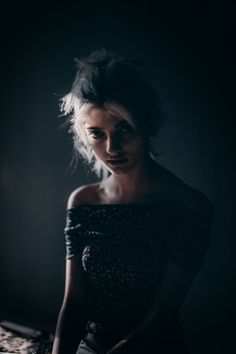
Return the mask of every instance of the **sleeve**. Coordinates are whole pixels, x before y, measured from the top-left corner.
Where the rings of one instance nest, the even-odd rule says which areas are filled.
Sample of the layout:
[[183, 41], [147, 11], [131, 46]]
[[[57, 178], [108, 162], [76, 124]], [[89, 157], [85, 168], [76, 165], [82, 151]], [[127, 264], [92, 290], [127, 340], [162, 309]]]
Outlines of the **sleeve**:
[[64, 230], [65, 237], [66, 253], [66, 259], [70, 259], [81, 254], [84, 248], [84, 235], [85, 233], [84, 224], [79, 216], [79, 213], [74, 209], [68, 209], [66, 215], [66, 226]]
[[211, 228], [213, 212], [213, 206], [211, 205], [208, 210], [202, 211], [191, 211], [186, 210], [186, 212], [180, 213], [177, 215], [177, 219], [175, 223], [175, 228], [172, 234], [169, 247], [169, 258], [175, 263], [186, 268], [197, 269], [201, 268], [204, 259], [207, 251], [210, 245]]

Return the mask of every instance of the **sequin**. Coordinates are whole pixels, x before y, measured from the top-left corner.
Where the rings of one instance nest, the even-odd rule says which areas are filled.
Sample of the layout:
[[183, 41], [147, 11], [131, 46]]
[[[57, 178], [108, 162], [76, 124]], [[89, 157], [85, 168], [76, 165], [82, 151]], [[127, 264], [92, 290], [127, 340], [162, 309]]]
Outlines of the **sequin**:
[[212, 209], [205, 211], [197, 211], [184, 208], [180, 209], [152, 204], [144, 205], [80, 205], [67, 211], [67, 215], [65, 232], [67, 259], [77, 256], [81, 259], [82, 265], [91, 283], [90, 319], [109, 325], [114, 324], [114, 317], [118, 327], [132, 322], [134, 318], [140, 319], [146, 313], [152, 297], [164, 274], [169, 259], [181, 266], [191, 268], [197, 268], [201, 266], [210, 242], [210, 230], [212, 214]]

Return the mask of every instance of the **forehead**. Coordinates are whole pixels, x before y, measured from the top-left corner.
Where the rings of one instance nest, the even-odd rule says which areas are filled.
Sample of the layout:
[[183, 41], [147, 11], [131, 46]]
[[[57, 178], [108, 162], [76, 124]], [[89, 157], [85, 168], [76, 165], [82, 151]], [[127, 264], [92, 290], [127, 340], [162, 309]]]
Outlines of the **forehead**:
[[83, 119], [83, 123], [85, 127], [99, 127], [104, 128], [110, 126], [114, 126], [118, 125], [121, 121], [129, 121], [130, 119], [125, 116], [120, 113], [115, 111], [115, 110], [97, 107], [90, 109], [90, 112], [85, 115]]

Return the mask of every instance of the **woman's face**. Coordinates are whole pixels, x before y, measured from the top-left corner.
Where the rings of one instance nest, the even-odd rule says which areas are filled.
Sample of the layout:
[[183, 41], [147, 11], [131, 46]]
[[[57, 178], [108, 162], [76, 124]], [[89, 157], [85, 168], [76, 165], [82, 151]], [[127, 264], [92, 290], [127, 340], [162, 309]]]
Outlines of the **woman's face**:
[[117, 175], [127, 173], [139, 164], [147, 154], [147, 150], [145, 140], [142, 134], [122, 117], [107, 111], [105, 109], [97, 107], [99, 108], [93, 108], [90, 112], [84, 119], [83, 123], [89, 142], [93, 149], [97, 157], [106, 167], [111, 173]]

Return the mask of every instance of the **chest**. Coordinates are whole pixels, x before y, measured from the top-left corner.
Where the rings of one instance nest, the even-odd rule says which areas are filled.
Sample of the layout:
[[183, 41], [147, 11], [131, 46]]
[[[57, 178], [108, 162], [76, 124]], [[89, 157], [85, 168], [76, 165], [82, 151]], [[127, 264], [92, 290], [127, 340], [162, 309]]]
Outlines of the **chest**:
[[168, 244], [172, 233], [172, 229], [170, 220], [166, 220], [162, 215], [154, 219], [148, 214], [133, 215], [123, 214], [115, 218], [111, 214], [111, 217], [94, 219], [92, 224], [88, 224], [86, 232], [84, 246], [82, 254], [82, 264], [84, 269], [87, 273], [94, 284], [100, 284], [105, 282], [107, 287], [110, 283], [124, 285], [126, 289], [131, 286], [138, 285], [146, 283], [146, 285], [162, 274], [166, 266], [168, 249]]

